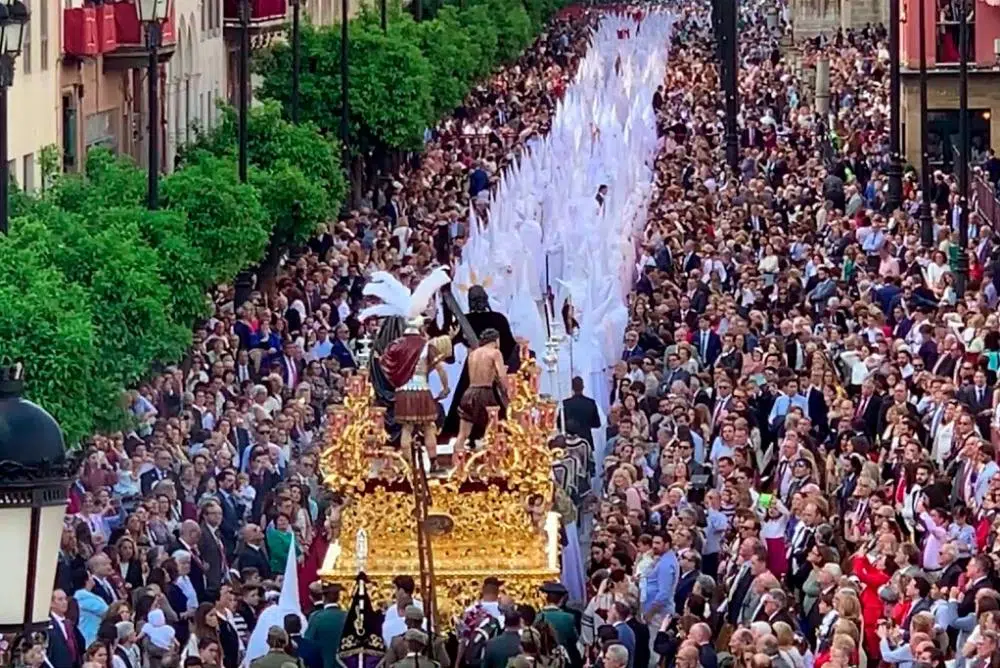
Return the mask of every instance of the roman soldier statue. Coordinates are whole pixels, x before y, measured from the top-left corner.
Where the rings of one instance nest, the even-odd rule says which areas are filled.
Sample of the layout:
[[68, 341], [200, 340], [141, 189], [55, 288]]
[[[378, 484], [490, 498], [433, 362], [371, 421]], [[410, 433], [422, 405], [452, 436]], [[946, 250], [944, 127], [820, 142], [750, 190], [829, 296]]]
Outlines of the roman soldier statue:
[[[389, 272], [375, 272], [362, 294], [381, 298], [382, 303], [365, 309], [358, 317], [362, 322], [371, 317], [406, 317], [406, 326], [402, 335], [387, 345], [378, 359], [378, 366], [386, 381], [394, 388], [393, 415], [395, 423], [401, 427], [401, 445], [404, 456], [409, 456], [414, 432], [420, 429], [432, 468], [436, 466], [437, 422], [439, 410], [437, 401], [450, 393], [449, 384], [443, 361], [452, 355], [451, 336], [440, 336], [430, 339], [425, 335], [422, 314], [438, 290], [449, 282], [450, 278], [445, 267], [439, 267], [424, 278], [412, 293]], [[436, 398], [431, 392], [428, 376], [433, 371], [437, 372], [442, 384], [442, 392]]]

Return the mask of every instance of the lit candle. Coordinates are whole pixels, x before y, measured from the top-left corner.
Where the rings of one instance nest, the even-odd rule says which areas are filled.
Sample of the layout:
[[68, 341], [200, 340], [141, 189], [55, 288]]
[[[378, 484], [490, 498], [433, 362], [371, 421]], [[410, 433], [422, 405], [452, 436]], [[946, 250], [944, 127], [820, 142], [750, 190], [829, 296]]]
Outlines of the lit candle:
[[561, 570], [559, 566], [559, 536], [560, 516], [558, 512], [551, 511], [547, 513], [544, 529], [547, 535], [547, 545], [546, 549], [548, 561], [548, 568], [552, 571], [557, 571]]

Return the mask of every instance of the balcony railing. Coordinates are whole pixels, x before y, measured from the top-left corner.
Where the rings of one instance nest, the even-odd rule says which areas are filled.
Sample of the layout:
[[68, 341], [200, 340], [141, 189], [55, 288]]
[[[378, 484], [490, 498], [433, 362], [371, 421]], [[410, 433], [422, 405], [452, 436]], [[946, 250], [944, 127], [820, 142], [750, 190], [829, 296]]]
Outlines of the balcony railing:
[[979, 176], [972, 179], [971, 188], [971, 194], [970, 211], [976, 212], [994, 231], [1000, 224], [1000, 201], [998, 201], [995, 188], [986, 178]]
[[[288, 0], [250, 0], [250, 19], [252, 23], [271, 22], [283, 22], [287, 15]], [[239, 10], [240, 0], [224, 0], [224, 18], [227, 23], [238, 23], [240, 17]]]
[[107, 4], [95, 5], [86, 3], [84, 6], [64, 9], [63, 33], [63, 50], [65, 54], [79, 58], [95, 56], [100, 53], [105, 53], [115, 50], [118, 45], [117, 29], [114, 6]]
[[[144, 46], [145, 42], [144, 29], [138, 17], [137, 5], [132, 2], [125, 1], [112, 4], [114, 10], [114, 16], [119, 46]], [[164, 25], [161, 38], [163, 45], [173, 45], [176, 41], [176, 33], [173, 9], [173, 3], [171, 3], [171, 13]]]

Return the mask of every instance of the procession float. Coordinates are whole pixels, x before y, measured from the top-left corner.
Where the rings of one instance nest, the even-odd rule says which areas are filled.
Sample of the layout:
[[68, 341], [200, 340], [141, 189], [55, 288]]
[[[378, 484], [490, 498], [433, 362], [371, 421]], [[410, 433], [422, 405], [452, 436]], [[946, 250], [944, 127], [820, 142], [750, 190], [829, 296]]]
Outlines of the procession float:
[[[553, 463], [560, 455], [548, 442], [556, 429], [556, 402], [539, 394], [539, 368], [521, 343], [519, 370], [508, 375], [509, 403], [503, 420], [499, 408], [492, 408], [486, 433], [473, 453], [452, 453], [451, 464], [442, 475], [428, 475], [418, 456], [407, 456], [391, 444], [386, 427], [386, 407], [377, 404], [370, 376], [364, 371], [349, 378], [345, 402], [333, 412], [322, 448], [320, 466], [325, 484], [340, 501], [339, 533], [330, 544], [318, 576], [325, 582], [340, 584], [350, 591], [361, 566], [366, 574], [372, 601], [390, 600], [396, 575], [411, 575], [419, 584], [425, 612], [441, 627], [450, 627], [466, 607], [478, 600], [485, 577], [501, 578], [506, 592], [519, 601], [541, 603], [540, 585], [560, 578], [559, 514], [553, 511]], [[361, 370], [367, 369], [371, 351], [367, 341], [363, 343]]]

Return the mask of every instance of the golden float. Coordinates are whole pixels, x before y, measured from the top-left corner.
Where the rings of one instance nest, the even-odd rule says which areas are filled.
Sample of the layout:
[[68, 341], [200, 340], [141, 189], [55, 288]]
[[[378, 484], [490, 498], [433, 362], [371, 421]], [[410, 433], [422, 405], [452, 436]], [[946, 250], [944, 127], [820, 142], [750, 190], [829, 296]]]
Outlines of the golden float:
[[[508, 375], [510, 398], [506, 420], [499, 420], [499, 409], [491, 409], [490, 423], [477, 451], [467, 457], [453, 456], [453, 467], [445, 477], [428, 479], [430, 530], [439, 625], [450, 626], [466, 607], [478, 600], [484, 578], [494, 576], [504, 580], [504, 591], [520, 602], [542, 603], [539, 588], [544, 582], [559, 579], [559, 515], [551, 510], [553, 495], [552, 464], [561, 454], [548, 445], [556, 426], [556, 402], [538, 395], [539, 369], [522, 345], [522, 362], [518, 372]], [[382, 603], [391, 599], [393, 577], [407, 573], [419, 581], [420, 563], [416, 530], [413, 468], [389, 442], [384, 426], [385, 409], [374, 405], [372, 390], [365, 374], [350, 377], [345, 402], [331, 417], [319, 462], [326, 486], [342, 498], [338, 537], [332, 542], [318, 576], [324, 581], [343, 584], [349, 591], [361, 563], [369, 578], [373, 602]], [[365, 554], [355, 554], [358, 534], [364, 534]]]

